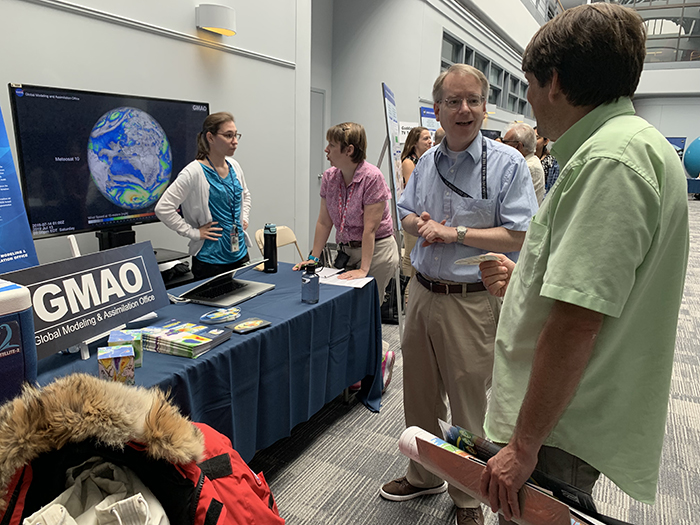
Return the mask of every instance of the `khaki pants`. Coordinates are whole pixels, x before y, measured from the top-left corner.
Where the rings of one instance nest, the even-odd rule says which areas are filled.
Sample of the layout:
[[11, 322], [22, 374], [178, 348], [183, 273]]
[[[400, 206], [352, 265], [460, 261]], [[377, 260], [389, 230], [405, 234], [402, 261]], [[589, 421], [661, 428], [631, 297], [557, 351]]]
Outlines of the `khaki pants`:
[[[487, 399], [486, 392], [491, 384], [495, 335], [502, 301], [485, 291], [475, 293], [442, 295], [430, 292], [414, 278], [409, 284], [409, 297], [402, 350], [404, 361], [404, 407], [406, 426], [416, 425], [437, 436], [441, 435], [437, 418], [447, 420], [447, 401], [452, 415], [452, 423], [482, 436]], [[444, 481], [411, 460], [407, 473], [407, 479], [412, 485], [425, 488], [439, 485]], [[458, 508], [476, 508], [479, 504], [478, 500], [450, 486], [449, 493]]]
[[412, 267], [410, 255], [418, 239], [418, 237], [412, 235], [404, 230], [403, 232], [404, 244], [404, 253], [401, 260], [401, 266], [403, 274], [411, 278], [415, 275], [415, 268]]
[[[398, 248], [394, 236], [390, 236], [376, 241], [373, 255], [368, 275], [375, 278], [379, 295], [379, 303], [383, 304], [385, 290], [391, 279], [395, 274], [399, 261]], [[357, 269], [361, 266], [362, 247], [352, 248], [344, 245], [343, 250], [349, 255], [349, 259], [345, 269], [349, 270]]]

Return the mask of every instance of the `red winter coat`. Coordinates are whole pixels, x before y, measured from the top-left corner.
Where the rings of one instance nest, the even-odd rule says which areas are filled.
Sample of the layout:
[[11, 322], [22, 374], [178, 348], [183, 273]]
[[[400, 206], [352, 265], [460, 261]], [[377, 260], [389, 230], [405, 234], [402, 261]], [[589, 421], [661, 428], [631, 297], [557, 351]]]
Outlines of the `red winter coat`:
[[92, 376], [77, 374], [59, 379], [42, 389], [26, 387], [21, 396], [0, 407], [0, 525], [20, 525], [22, 521], [65, 490], [65, 470], [97, 455], [113, 463], [130, 467], [150, 489], [162, 505], [172, 525], [237, 524], [284, 524], [263, 474], [254, 474], [231, 446], [230, 440], [207, 425], [189, 422], [157, 389], [148, 390], [100, 380]]

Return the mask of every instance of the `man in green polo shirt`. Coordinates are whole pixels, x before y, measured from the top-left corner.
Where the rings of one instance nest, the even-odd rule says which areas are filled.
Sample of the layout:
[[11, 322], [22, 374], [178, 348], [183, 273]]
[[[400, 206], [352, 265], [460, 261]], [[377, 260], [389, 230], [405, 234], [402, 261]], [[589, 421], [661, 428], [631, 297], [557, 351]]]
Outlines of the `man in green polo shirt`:
[[480, 485], [494, 512], [500, 508], [507, 519], [520, 517], [517, 492], [536, 467], [590, 493], [600, 471], [633, 498], [649, 503], [654, 501], [666, 418], [678, 314], [682, 297], [689, 243], [687, 192], [684, 171], [673, 148], [657, 130], [636, 115], [630, 98], [637, 87], [645, 58], [645, 33], [643, 21], [635, 11], [614, 4], [595, 3], [568, 10], [542, 27], [530, 41], [522, 60], [529, 86], [528, 95], [541, 133], [557, 142], [551, 151], [562, 168], [560, 176], [531, 223], [517, 265], [506, 259], [481, 264], [483, 281], [494, 295], [506, 295], [497, 332], [492, 392], [485, 427], [488, 438], [508, 445], [488, 463]]

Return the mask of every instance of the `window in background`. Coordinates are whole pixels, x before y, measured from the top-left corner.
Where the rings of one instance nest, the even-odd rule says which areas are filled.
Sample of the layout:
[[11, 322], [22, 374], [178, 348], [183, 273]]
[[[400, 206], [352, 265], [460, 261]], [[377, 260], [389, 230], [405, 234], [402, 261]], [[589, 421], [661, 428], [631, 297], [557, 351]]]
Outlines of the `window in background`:
[[473, 65], [488, 77], [489, 75], [489, 65], [490, 63], [488, 59], [477, 54], [474, 59], [474, 63]]
[[628, 0], [619, 2], [634, 8], [644, 20], [648, 36], [647, 43], [647, 53], [645, 62], [650, 63], [700, 60], [700, 1], [695, 0]]
[[490, 85], [487, 102], [515, 113], [531, 117], [532, 113], [529, 105], [526, 100], [527, 84], [513, 74], [508, 72], [501, 66], [495, 63], [485, 56], [479, 54], [469, 47], [459, 39], [446, 31], [444, 31], [441, 52], [441, 71], [444, 71], [454, 64], [461, 63], [472, 65], [484, 73], [489, 81]]
[[514, 113], [517, 113], [518, 107], [518, 98], [512, 95], [508, 95], [508, 105], [507, 109]]
[[443, 37], [441, 55], [441, 72], [447, 69], [452, 65], [459, 63], [463, 63], [464, 51], [464, 46], [460, 41], [448, 34], [444, 32]]
[[501, 97], [504, 73], [503, 69], [491, 62], [489, 73], [490, 90], [488, 100], [489, 103], [497, 106], [501, 106]]

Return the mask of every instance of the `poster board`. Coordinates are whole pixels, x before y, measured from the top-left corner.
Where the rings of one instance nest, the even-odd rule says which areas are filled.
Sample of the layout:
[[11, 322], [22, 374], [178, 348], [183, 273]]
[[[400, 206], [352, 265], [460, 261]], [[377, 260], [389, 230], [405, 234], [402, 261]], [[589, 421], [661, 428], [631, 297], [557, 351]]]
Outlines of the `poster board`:
[[431, 134], [431, 139], [434, 140], [435, 135], [435, 131], [440, 127], [439, 123], [436, 118], [433, 107], [420, 106], [420, 117], [421, 125], [429, 130]]
[[682, 162], [686, 143], [687, 137], [666, 137], [673, 147], [679, 156], [679, 157]]
[[12, 157], [7, 134], [1, 110], [0, 111], [0, 274], [13, 271], [25, 269], [39, 264], [34, 245], [14, 163]]
[[[403, 244], [403, 237], [401, 225], [399, 218], [398, 202], [403, 190], [403, 181], [401, 173], [401, 153], [402, 147], [399, 141], [399, 125], [395, 97], [393, 93], [386, 84], [382, 82], [382, 87], [387, 135], [384, 148], [388, 147], [389, 152], [390, 176], [390, 187], [394, 203], [392, 217], [395, 230], [395, 239], [398, 245], [400, 255]], [[395, 269], [394, 281], [398, 284], [394, 287], [396, 296], [396, 304], [401, 305], [403, 301], [400, 284], [400, 265]], [[399, 336], [401, 343], [403, 339], [403, 308], [399, 307], [398, 312]], [[384, 153], [383, 149], [382, 158]]]
[[399, 136], [399, 124], [394, 93], [391, 90], [385, 83], [382, 83], [386, 126], [388, 141], [391, 189], [395, 210], [395, 229], [401, 229], [398, 212], [397, 204], [403, 190], [403, 183], [401, 175], [401, 146]]
[[400, 134], [399, 141], [401, 145], [404, 145], [410, 132], [414, 127], [418, 127], [420, 123], [414, 122], [405, 122], [401, 121], [400, 124]]

